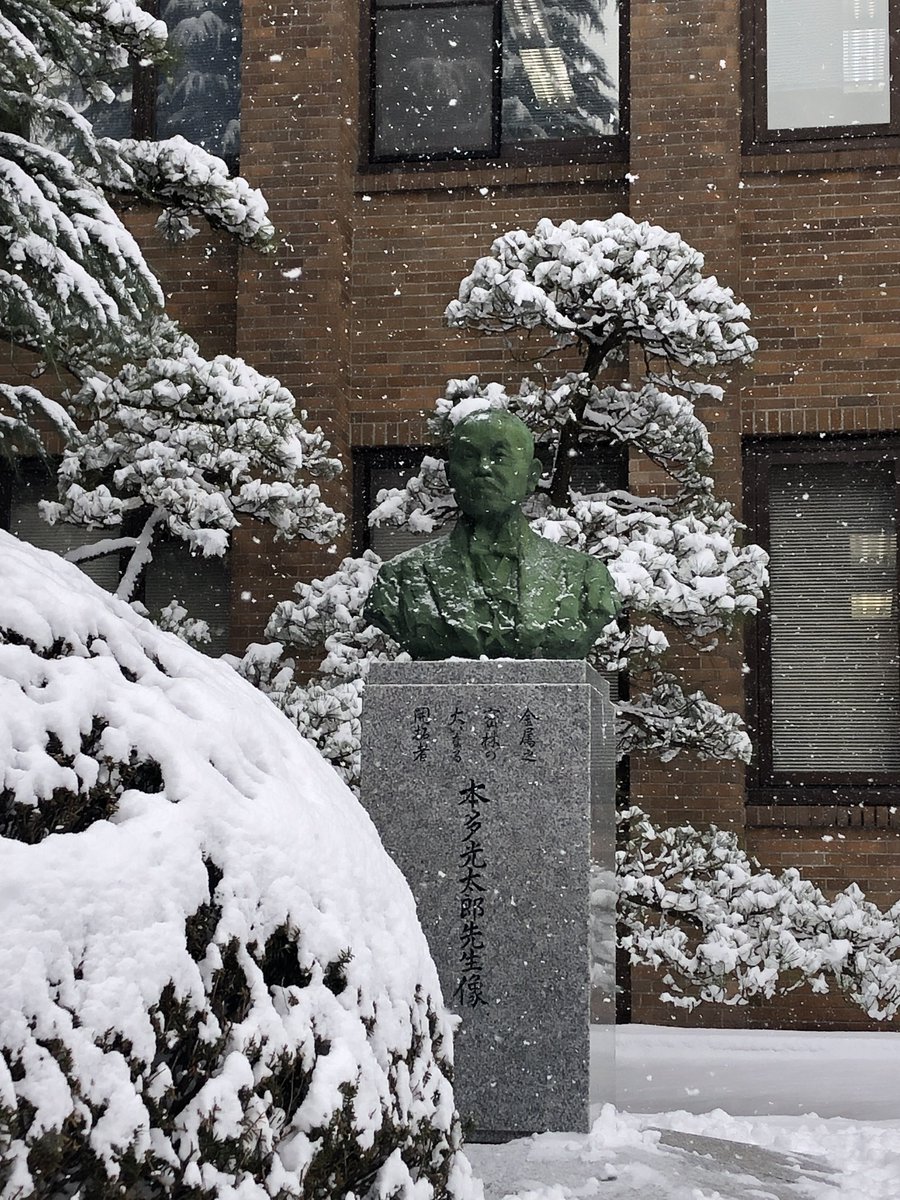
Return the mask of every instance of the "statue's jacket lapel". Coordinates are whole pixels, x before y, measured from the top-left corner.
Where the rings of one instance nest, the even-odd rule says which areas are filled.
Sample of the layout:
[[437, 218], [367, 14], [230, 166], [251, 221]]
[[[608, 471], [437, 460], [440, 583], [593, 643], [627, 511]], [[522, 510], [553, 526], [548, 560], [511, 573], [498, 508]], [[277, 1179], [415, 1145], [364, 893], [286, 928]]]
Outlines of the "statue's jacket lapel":
[[428, 592], [427, 601], [428, 609], [438, 615], [448, 627], [446, 654], [452, 656], [477, 658], [484, 652], [474, 600], [479, 591], [462, 532], [456, 527], [447, 538], [426, 548], [426, 556], [423, 566], [423, 579]]

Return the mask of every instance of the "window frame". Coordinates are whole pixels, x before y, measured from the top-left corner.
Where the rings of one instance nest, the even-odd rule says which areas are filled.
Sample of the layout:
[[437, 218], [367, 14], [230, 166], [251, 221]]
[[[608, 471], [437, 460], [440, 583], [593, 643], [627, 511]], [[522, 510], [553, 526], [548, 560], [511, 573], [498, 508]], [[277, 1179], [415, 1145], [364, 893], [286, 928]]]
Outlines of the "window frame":
[[858, 148], [896, 145], [900, 134], [900, 0], [888, 0], [890, 103], [890, 121], [885, 125], [816, 126], [770, 131], [767, 122], [767, 103], [768, 61], [766, 0], [743, 0], [741, 37], [743, 149], [745, 153], [762, 153], [808, 151], [844, 151]]
[[[748, 805], [879, 805], [900, 803], [900, 772], [856, 771], [776, 771], [773, 764], [772, 721], [771, 607], [768, 589], [755, 619], [747, 624], [745, 650], [749, 672], [746, 678], [746, 716], [755, 751], [746, 777]], [[893, 463], [895, 517], [900, 533], [900, 435], [828, 435], [824, 437], [750, 438], [744, 444], [744, 519], [748, 529], [748, 539], [770, 551], [769, 500], [769, 474], [772, 467], [820, 463], [889, 462]], [[900, 552], [897, 553], [895, 588], [900, 598]], [[900, 667], [896, 682], [900, 694]]]
[[[492, 93], [492, 119], [493, 143], [489, 152], [428, 152], [379, 156], [375, 154], [376, 45], [377, 0], [364, 0], [360, 7], [361, 21], [359, 43], [361, 50], [359, 62], [360, 127], [359, 172], [386, 172], [399, 170], [435, 170], [469, 163], [481, 168], [496, 168], [512, 165], [556, 165], [574, 162], [626, 161], [628, 156], [630, 105], [630, 0], [618, 0], [619, 88], [619, 133], [594, 138], [538, 139], [526, 147], [504, 147], [501, 126], [502, 94], [501, 0], [447, 0], [447, 7], [493, 4], [495, 39], [494, 54], [495, 68]], [[414, 0], [391, 0], [391, 6], [409, 10], [435, 8], [434, 0], [427, 4]]]

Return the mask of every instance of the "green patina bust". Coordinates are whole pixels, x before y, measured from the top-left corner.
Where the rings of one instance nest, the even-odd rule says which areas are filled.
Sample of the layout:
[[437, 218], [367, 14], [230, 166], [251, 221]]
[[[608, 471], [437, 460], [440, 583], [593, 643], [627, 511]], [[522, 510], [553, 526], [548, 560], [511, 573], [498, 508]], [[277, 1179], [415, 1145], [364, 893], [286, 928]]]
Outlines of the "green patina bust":
[[520, 508], [542, 474], [530, 430], [517, 417], [503, 410], [479, 410], [458, 421], [449, 441], [447, 474], [461, 513], [451, 534], [387, 561], [381, 568], [364, 610], [365, 618], [396, 640], [415, 659], [437, 660], [452, 657], [584, 659], [605, 625], [619, 612], [619, 601], [609, 571], [597, 558], [553, 543], [533, 532]]

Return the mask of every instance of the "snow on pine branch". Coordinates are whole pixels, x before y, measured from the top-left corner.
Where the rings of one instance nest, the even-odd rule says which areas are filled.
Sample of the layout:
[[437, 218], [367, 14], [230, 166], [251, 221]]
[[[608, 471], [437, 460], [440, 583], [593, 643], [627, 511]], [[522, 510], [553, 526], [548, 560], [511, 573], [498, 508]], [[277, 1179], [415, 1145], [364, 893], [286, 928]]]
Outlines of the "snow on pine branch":
[[689, 1009], [705, 1001], [740, 1006], [758, 994], [767, 997], [805, 985], [819, 993], [835, 988], [875, 1020], [892, 1020], [900, 1010], [900, 901], [884, 912], [868, 900], [854, 883], [830, 900], [793, 867], [778, 874], [764, 869], [741, 849], [734, 834], [711, 827], [699, 830], [687, 825], [657, 830], [645, 814], [635, 807], [622, 814], [621, 823], [628, 836], [625, 848], [618, 853], [619, 918], [626, 930], [622, 943], [634, 963], [650, 965], [663, 973], [667, 1002]]
[[17, 453], [39, 456], [42, 452], [42, 443], [35, 426], [45, 421], [65, 439], [77, 437], [77, 428], [65, 408], [33, 387], [26, 385], [15, 386], [0, 383], [0, 452], [7, 447], [15, 447]]
[[8, 269], [19, 282], [15, 291], [7, 295], [0, 311], [3, 321], [0, 330], [8, 339], [51, 356], [76, 369], [87, 363], [98, 346], [107, 343], [123, 352], [145, 312], [163, 307], [163, 293], [133, 238], [100, 192], [89, 186], [64, 156], [10, 133], [0, 133], [0, 239]]
[[242, 360], [223, 355], [207, 361], [190, 338], [179, 333], [166, 357], [153, 357], [143, 365], [126, 364], [115, 377], [94, 377], [76, 400], [87, 421], [84, 433], [64, 454], [59, 473], [60, 500], [42, 505], [47, 520], [66, 519], [93, 525], [117, 525], [126, 511], [145, 506], [157, 511], [162, 524], [200, 553], [218, 555], [226, 550], [230, 533], [243, 514], [268, 521], [281, 537], [305, 536], [324, 543], [339, 535], [344, 520], [322, 500], [318, 484], [303, 482], [302, 475], [331, 478], [341, 469], [320, 429], [308, 432], [302, 424], [305, 413], [296, 414], [292, 395], [273, 378], [262, 376]]
[[[684, 629], [695, 641], [704, 639], [717, 629], [729, 629], [736, 617], [755, 613], [767, 580], [767, 555], [756, 545], [741, 546], [735, 541], [740, 527], [727, 507], [717, 514], [672, 513], [658, 514], [628, 506], [623, 512], [615, 497], [577, 500], [572, 504], [568, 523], [579, 532], [565, 541], [590, 552], [600, 553], [614, 577], [627, 611], [656, 615]], [[544, 518], [533, 521], [539, 533], [547, 523], [559, 524], [559, 514], [550, 508]]]
[[54, 65], [61, 62], [88, 81], [103, 77], [109, 68], [122, 66], [131, 58], [146, 62], [159, 60], [165, 53], [167, 30], [165, 24], [135, 0], [55, 0], [52, 4], [34, 0], [5, 0], [1, 21], [5, 24], [0, 72], [0, 87], [5, 87], [10, 79], [20, 80], [37, 87], [52, 76]]
[[601, 365], [621, 358], [628, 343], [639, 345], [649, 356], [663, 358], [695, 368], [749, 360], [757, 345], [747, 327], [748, 309], [712, 276], [703, 276], [704, 257], [675, 233], [619, 213], [604, 221], [565, 221], [558, 225], [546, 218], [539, 221], [532, 235], [520, 229], [501, 234], [460, 285], [459, 296], [445, 311], [448, 325], [493, 332], [542, 327], [586, 347], [594, 346], [602, 352]]
[[294, 585], [295, 599], [278, 602], [267, 626], [266, 635], [284, 644], [322, 644], [331, 632], [338, 630], [343, 634], [361, 634], [365, 628], [361, 616], [366, 597], [371, 589], [382, 560], [373, 551], [365, 551], [362, 557], [346, 557], [331, 575], [306, 583], [301, 581]]
[[687, 750], [701, 759], [716, 759], [749, 762], [752, 752], [752, 744], [739, 715], [725, 710], [699, 690], [688, 693], [677, 678], [650, 661], [648, 674], [640, 679], [640, 689], [634, 697], [617, 702], [617, 736], [619, 757], [638, 752], [656, 755], [664, 762]]
[[418, 474], [409, 478], [403, 488], [380, 489], [376, 497], [376, 502], [368, 517], [369, 526], [403, 526], [417, 534], [428, 534], [446, 524], [448, 520], [455, 520], [456, 505], [447, 480], [444, 460], [427, 455], [423, 458]]
[[129, 194], [167, 208], [169, 228], [183, 229], [187, 214], [200, 214], [245, 244], [266, 250], [275, 235], [262, 196], [241, 178], [230, 179], [224, 162], [180, 138], [154, 143], [95, 138], [90, 121], [72, 105], [67, 82], [76, 81], [91, 99], [112, 101], [113, 93], [105, 81], [132, 59], [158, 62], [165, 56], [166, 27], [131, 0], [10, 0], [0, 17], [0, 110], [7, 130], [25, 129], [28, 135], [0, 132], [0, 246], [3, 250], [5, 283], [0, 310], [0, 336], [37, 352], [83, 379], [90, 368], [137, 357], [145, 348], [141, 340], [165, 301], [157, 280], [105, 194]]
[[245, 245], [265, 252], [274, 246], [275, 229], [268, 217], [268, 206], [261, 192], [252, 188], [241, 176], [231, 177], [225, 161], [178, 135], [162, 141], [102, 140], [97, 143], [104, 160], [105, 183], [116, 190], [133, 193], [164, 205], [170, 220], [191, 215], [202, 215], [213, 228], [224, 230]]

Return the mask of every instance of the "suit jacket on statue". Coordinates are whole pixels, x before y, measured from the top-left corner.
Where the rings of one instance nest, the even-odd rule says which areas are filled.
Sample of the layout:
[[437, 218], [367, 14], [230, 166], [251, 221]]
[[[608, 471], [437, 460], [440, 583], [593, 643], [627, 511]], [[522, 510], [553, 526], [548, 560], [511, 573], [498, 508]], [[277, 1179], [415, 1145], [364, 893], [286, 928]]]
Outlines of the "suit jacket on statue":
[[382, 564], [363, 615], [399, 643], [415, 659], [498, 657], [583, 659], [607, 623], [617, 614], [620, 605], [608, 570], [597, 558], [556, 544], [535, 534], [521, 513], [516, 513], [500, 538], [485, 545], [482, 532], [462, 518], [450, 534]]

